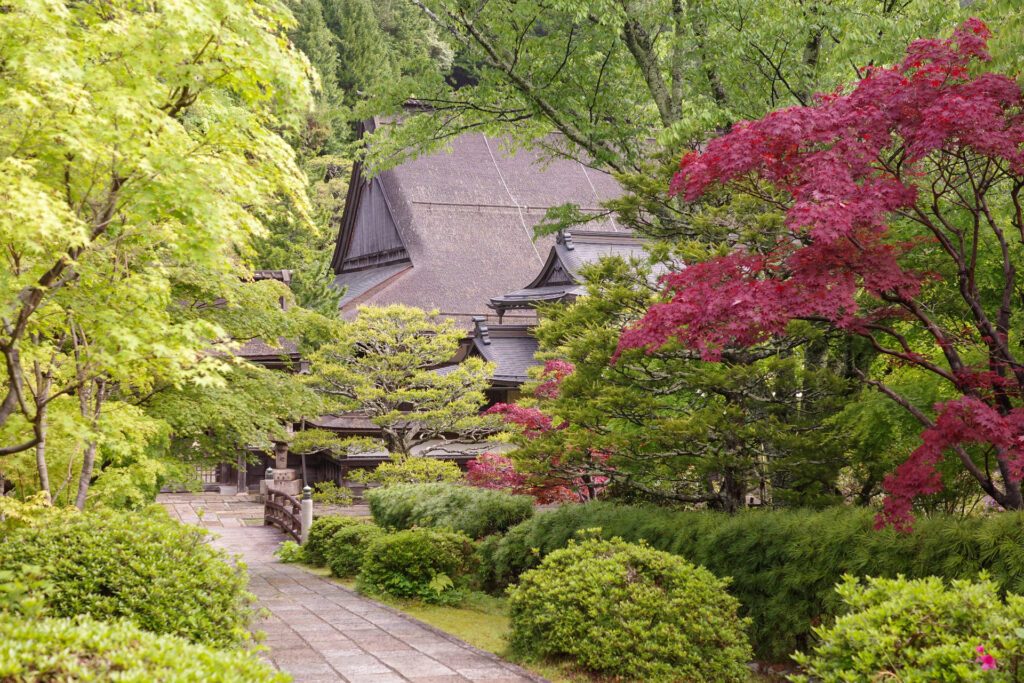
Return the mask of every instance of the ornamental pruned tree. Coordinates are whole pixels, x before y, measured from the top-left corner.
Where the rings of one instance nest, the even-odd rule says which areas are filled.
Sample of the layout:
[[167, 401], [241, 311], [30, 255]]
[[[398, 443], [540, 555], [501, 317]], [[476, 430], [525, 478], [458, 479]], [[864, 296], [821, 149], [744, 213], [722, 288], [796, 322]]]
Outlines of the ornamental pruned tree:
[[[853, 88], [821, 96], [813, 106], [783, 109], [754, 122], [746, 122], [683, 158], [672, 188], [694, 201], [714, 190], [751, 197], [784, 211], [787, 219], [754, 248], [742, 248], [665, 276], [667, 301], [652, 306], [642, 321], [622, 333], [618, 349], [659, 348], [675, 338], [710, 360], [720, 359], [726, 347], [751, 345], [786, 333], [793, 320], [817, 321], [868, 340], [884, 361], [862, 379], [911, 412], [924, 429], [920, 447], [884, 481], [888, 496], [877, 523], [908, 528], [914, 497], [942, 489], [935, 465], [951, 452], [985, 492], [1006, 509], [1024, 509], [1020, 483], [1024, 468], [1024, 367], [1020, 358], [1022, 288], [1017, 271], [1024, 252], [1024, 103], [1020, 85], [1010, 76], [984, 71], [991, 33], [983, 22], [972, 18], [959, 27], [949, 39], [915, 40], [902, 62], [890, 68], [871, 68]], [[951, 397], [931, 407], [915, 404], [886, 381], [885, 364], [912, 368], [943, 380]]]
[[356, 320], [339, 327], [337, 338], [321, 346], [310, 355], [310, 385], [323, 396], [330, 412], [359, 411], [382, 430], [387, 449], [403, 457], [409, 456], [415, 446], [433, 440], [428, 452], [454, 442], [476, 443], [493, 431], [498, 420], [479, 416], [495, 366], [473, 356], [456, 365], [437, 371], [455, 358], [463, 334], [450, 319], [436, 320], [436, 313], [398, 305], [383, 307], [360, 307]]

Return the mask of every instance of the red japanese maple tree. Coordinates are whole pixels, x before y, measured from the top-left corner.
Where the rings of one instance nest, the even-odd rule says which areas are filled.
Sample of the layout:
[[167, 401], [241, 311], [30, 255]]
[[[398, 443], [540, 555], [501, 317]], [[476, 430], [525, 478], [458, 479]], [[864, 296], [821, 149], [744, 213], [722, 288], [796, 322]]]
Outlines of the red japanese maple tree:
[[1024, 102], [1020, 85], [1008, 76], [983, 71], [990, 31], [979, 19], [966, 21], [949, 39], [919, 40], [909, 46], [904, 62], [890, 68], [871, 68], [853, 88], [819, 97], [814, 106], [788, 108], [739, 126], [683, 159], [671, 190], [695, 201], [714, 187], [757, 197], [786, 211], [785, 226], [767, 248], [746, 249], [666, 275], [667, 302], [653, 306], [642, 320], [622, 333], [619, 349], [643, 347], [655, 350], [675, 338], [714, 361], [725, 346], [749, 346], [783, 333], [792, 319], [819, 321], [867, 339], [881, 353], [935, 375], [955, 389], [958, 398], [936, 405], [934, 419], [879, 379], [863, 379], [911, 411], [924, 428], [922, 445], [884, 483], [889, 496], [877, 523], [909, 528], [913, 497], [938, 491], [943, 486], [935, 466], [946, 452], [954, 453], [986, 493], [1007, 509], [1024, 509], [1019, 482], [1024, 471], [1024, 367], [1019, 359], [1022, 287], [1016, 270], [1024, 252], [1024, 210], [1020, 199], [1024, 181]]
[[[551, 452], [545, 437], [561, 432], [569, 425], [563, 421], [556, 425], [550, 416], [536, 406], [525, 407], [518, 404], [497, 403], [485, 413], [501, 415], [506, 424], [515, 428], [533, 448], [532, 456], [536, 458], [542, 472], [521, 473], [516, 471], [512, 459], [487, 453], [469, 464], [468, 483], [487, 488], [499, 488], [532, 495], [541, 504], [560, 502], [583, 502], [593, 498], [602, 491], [610, 478], [593, 472], [594, 467], [584, 467], [574, 460], [566, 461], [564, 452]], [[558, 397], [562, 382], [576, 369], [572, 364], [561, 360], [553, 360], [546, 363], [533, 392], [534, 398], [549, 399]], [[588, 451], [582, 460], [603, 464], [609, 458], [605, 455]]]

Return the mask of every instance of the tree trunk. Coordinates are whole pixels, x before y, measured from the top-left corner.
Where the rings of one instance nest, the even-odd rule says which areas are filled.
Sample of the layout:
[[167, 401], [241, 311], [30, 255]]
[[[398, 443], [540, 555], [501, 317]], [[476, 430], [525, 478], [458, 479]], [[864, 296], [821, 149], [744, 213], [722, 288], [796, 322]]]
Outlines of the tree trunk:
[[744, 508], [746, 504], [745, 499], [746, 490], [745, 479], [743, 476], [737, 476], [733, 470], [729, 469], [725, 469], [719, 493], [724, 511], [731, 514]]
[[[91, 418], [91, 427], [96, 428], [100, 416], [104, 399], [105, 383], [101, 377], [94, 381], [92, 390], [87, 390], [83, 387], [80, 391], [80, 406], [83, 417]], [[95, 464], [97, 441], [94, 440], [88, 443], [84, 454], [75, 503], [76, 507], [80, 510], [84, 510]], [[93, 405], [90, 412], [89, 399], [93, 399]]]
[[46, 440], [48, 428], [47, 413], [49, 394], [52, 382], [52, 370], [44, 374], [40, 370], [38, 361], [34, 364], [37, 384], [36, 397], [36, 413], [33, 426], [37, 442], [35, 449], [36, 463], [40, 490], [46, 493], [47, 499], [52, 501], [52, 495], [46, 458]]
[[97, 443], [94, 441], [88, 444], [84, 454], [75, 502], [75, 506], [80, 510], [84, 510], [95, 462], [95, 458]]
[[44, 414], [39, 416], [39, 424], [36, 428], [36, 432], [39, 438], [36, 448], [36, 463], [39, 481], [39, 487], [41, 491], [45, 492], [48, 500], [52, 501], [48, 469], [45, 454], [46, 443], [47, 423]]

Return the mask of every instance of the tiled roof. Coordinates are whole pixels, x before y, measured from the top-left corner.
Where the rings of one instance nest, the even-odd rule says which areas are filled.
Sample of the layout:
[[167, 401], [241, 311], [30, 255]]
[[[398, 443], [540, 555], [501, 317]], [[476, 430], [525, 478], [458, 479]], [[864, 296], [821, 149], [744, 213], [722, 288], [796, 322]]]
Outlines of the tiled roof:
[[286, 284], [290, 284], [293, 273], [293, 270], [255, 270], [252, 274], [253, 280], [257, 281], [271, 279], [280, 281]]
[[642, 257], [646, 255], [643, 241], [630, 233], [612, 233], [597, 231], [569, 231], [559, 234], [550, 249], [544, 265], [531, 283], [524, 288], [491, 297], [488, 306], [503, 315], [509, 309], [533, 307], [540, 303], [560, 301], [574, 298], [584, 293], [580, 272], [585, 265], [599, 261], [602, 257], [615, 256], [626, 258]]
[[375, 288], [379, 286], [398, 274], [403, 272], [412, 266], [407, 262], [383, 265], [378, 267], [342, 273], [335, 276], [335, 287], [348, 287], [339, 303], [343, 308], [350, 303], [354, 305], [359, 303], [363, 300], [363, 296]]
[[533, 336], [531, 327], [523, 325], [487, 325], [481, 316], [474, 320], [475, 325], [472, 337], [475, 351], [487, 361], [493, 363], [497, 366], [492, 378], [494, 382], [520, 384], [528, 380], [528, 368], [539, 364], [534, 357], [539, 347], [538, 340]]
[[245, 342], [239, 349], [235, 351], [235, 355], [248, 359], [289, 357], [296, 358], [299, 356], [297, 345], [294, 341], [282, 338], [278, 341], [278, 346], [272, 346], [263, 340], [257, 338]]

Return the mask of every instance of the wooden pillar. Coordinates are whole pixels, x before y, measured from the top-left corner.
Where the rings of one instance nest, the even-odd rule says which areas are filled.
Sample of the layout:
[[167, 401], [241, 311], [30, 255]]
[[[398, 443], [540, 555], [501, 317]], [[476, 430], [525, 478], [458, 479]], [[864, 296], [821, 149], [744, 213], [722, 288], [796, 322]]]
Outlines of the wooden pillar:
[[247, 484], [247, 464], [244, 451], [240, 451], [238, 457], [236, 471], [237, 469], [237, 489], [236, 493], [240, 494], [247, 493], [248, 489]]

